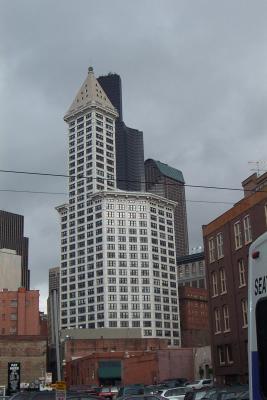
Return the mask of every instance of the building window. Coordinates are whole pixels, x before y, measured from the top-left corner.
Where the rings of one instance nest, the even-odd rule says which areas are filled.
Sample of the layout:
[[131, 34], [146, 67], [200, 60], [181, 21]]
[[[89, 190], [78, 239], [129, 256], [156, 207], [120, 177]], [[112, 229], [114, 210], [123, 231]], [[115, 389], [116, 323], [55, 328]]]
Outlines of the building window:
[[223, 294], [227, 292], [226, 284], [226, 280], [225, 269], [223, 268], [221, 269], [220, 270], [220, 282], [221, 290], [221, 294]]
[[235, 249], [238, 249], [242, 247], [242, 238], [241, 229], [241, 225], [240, 221], [239, 221], [234, 224], [234, 229], [235, 245]]
[[248, 324], [248, 308], [247, 299], [242, 299], [241, 301], [242, 311], [243, 323], [242, 327], [245, 328], [247, 328]]
[[224, 347], [222, 346], [218, 346], [217, 348], [218, 354], [219, 364], [221, 365], [225, 365], [225, 356]]
[[223, 236], [221, 232], [219, 233], [218, 233], [216, 238], [217, 244], [217, 251], [218, 259], [223, 257], [224, 256], [223, 247]]
[[212, 278], [212, 292], [213, 297], [218, 296], [218, 289], [217, 274], [216, 272], [212, 272], [211, 276]]
[[219, 308], [217, 308], [214, 310], [215, 326], [215, 334], [217, 334], [221, 332], [221, 325], [220, 312]]
[[246, 216], [245, 216], [243, 220], [244, 230], [245, 244], [250, 243], [252, 240], [252, 234], [251, 229], [250, 216], [248, 215]]
[[215, 261], [215, 247], [214, 238], [210, 238], [209, 241], [209, 259], [210, 263]]
[[245, 268], [243, 259], [239, 259], [241, 260], [238, 260], [239, 277], [239, 287], [247, 286], [246, 285], [246, 283]]
[[230, 323], [229, 314], [229, 310], [227, 305], [224, 305], [223, 307], [223, 311], [224, 327], [224, 332], [230, 332]]
[[228, 364], [233, 364], [232, 346], [230, 344], [226, 344], [228, 345], [225, 345], [225, 349], [226, 359]]

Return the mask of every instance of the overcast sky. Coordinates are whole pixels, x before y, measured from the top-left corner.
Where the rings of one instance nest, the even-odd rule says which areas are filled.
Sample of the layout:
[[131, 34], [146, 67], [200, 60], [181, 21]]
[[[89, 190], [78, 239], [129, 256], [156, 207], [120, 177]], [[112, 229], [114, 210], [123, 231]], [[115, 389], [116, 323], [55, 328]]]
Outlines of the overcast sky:
[[[241, 187], [241, 181], [251, 174], [254, 166], [247, 161], [267, 160], [267, 51], [267, 2], [263, 0], [247, 1], [243, 0], [77, 0], [1, 0], [0, 5], [0, 128], [1, 135], [0, 169], [67, 173], [67, 127], [62, 118], [86, 76], [88, 66], [93, 64], [96, 76], [110, 72], [120, 73], [123, 84], [123, 99], [124, 119], [127, 124], [144, 132], [145, 157], [158, 159], [182, 170], [187, 184]], [[25, 218], [25, 233], [30, 239], [30, 251], [31, 287], [40, 289], [42, 306], [47, 295], [48, 269], [59, 264], [59, 220], [54, 207], [66, 201], [65, 195], [31, 194], [1, 192], [0, 209], [22, 214]], [[230, 207], [226, 204], [195, 203], [191, 200], [234, 202], [242, 198], [242, 192], [221, 191], [198, 189], [186, 189], [190, 248], [202, 245], [201, 227]], [[67, 192], [67, 180], [63, 178], [48, 178], [0, 173], [0, 189]]]

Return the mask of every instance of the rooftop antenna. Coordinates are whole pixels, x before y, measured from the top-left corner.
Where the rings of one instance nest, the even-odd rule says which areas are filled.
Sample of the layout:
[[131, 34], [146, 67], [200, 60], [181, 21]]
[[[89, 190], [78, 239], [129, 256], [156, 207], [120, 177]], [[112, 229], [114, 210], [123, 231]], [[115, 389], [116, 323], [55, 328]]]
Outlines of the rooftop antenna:
[[266, 172], [267, 171], [260, 168], [261, 167], [265, 164], [267, 164], [267, 161], [265, 160], [259, 160], [257, 161], [248, 161], [248, 164], [253, 164], [256, 168], [251, 169], [251, 171], [257, 171], [257, 176], [259, 176], [260, 175], [260, 171], [262, 171]]

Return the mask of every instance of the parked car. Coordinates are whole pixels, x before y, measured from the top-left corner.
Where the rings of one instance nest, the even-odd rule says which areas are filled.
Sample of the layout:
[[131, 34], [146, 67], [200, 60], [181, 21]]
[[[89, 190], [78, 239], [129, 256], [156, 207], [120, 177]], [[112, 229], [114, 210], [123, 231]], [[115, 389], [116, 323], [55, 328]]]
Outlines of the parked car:
[[202, 380], [197, 380], [191, 383], [187, 383], [186, 386], [188, 388], [196, 389], [200, 389], [208, 387], [212, 387], [213, 383], [214, 382], [210, 379], [200, 379]]
[[155, 394], [159, 393], [160, 390], [166, 389], [166, 386], [162, 385], [147, 385], [149, 386], [145, 386], [144, 390], [144, 394]]
[[249, 400], [249, 392], [250, 391], [246, 390], [242, 392], [237, 395], [237, 399], [239, 400], [243, 399], [241, 400]]
[[190, 389], [185, 388], [187, 387], [179, 387], [177, 388], [169, 388], [159, 392], [162, 398], [170, 400], [183, 400], [185, 396], [185, 395]]
[[236, 386], [226, 386], [222, 388], [217, 388], [207, 389], [206, 393], [203, 398], [202, 396], [201, 399], [204, 400], [234, 400], [240, 398], [239, 396], [247, 391], [244, 387]]
[[80, 393], [87, 393], [93, 396], [97, 396], [98, 395], [102, 388], [98, 386], [84, 385], [71, 385], [69, 389], [69, 392]]
[[140, 385], [136, 384], [138, 385], [131, 385], [125, 386], [120, 388], [117, 395], [117, 400], [119, 400], [124, 397], [127, 396], [127, 397], [135, 395], [144, 395], [145, 388], [144, 385]]
[[113, 399], [117, 398], [118, 393], [119, 391], [119, 387], [115, 386], [112, 386], [111, 388], [111, 392], [113, 396]]
[[[48, 392], [42, 391], [26, 391], [18, 393], [17, 393], [13, 395], [10, 399], [15, 400], [56, 400], [56, 391], [46, 391]], [[104, 398], [95, 396], [85, 392], [78, 392], [72, 391], [66, 393], [66, 399], [69, 400], [105, 400]]]
[[101, 390], [98, 392], [98, 396], [102, 397], [106, 399], [112, 399], [114, 395], [114, 393], [112, 393], [111, 386], [105, 386], [99, 389]]
[[[160, 393], [161, 391], [170, 388], [167, 385], [163, 384], [159, 384], [157, 385], [152, 385], [152, 388], [154, 389], [152, 389], [154, 393]], [[147, 393], [148, 387], [145, 387], [145, 393]]]
[[197, 390], [189, 389], [189, 390], [186, 394], [184, 398], [184, 400], [202, 400], [206, 394], [207, 393], [207, 389]]
[[122, 397], [123, 400], [162, 400], [162, 397], [160, 395], [156, 394], [145, 394], [141, 395], [131, 395]]
[[161, 384], [162, 384], [170, 388], [172, 388], [184, 386], [188, 383], [188, 380], [184, 378], [176, 378], [174, 379], [168, 379], [161, 382]]

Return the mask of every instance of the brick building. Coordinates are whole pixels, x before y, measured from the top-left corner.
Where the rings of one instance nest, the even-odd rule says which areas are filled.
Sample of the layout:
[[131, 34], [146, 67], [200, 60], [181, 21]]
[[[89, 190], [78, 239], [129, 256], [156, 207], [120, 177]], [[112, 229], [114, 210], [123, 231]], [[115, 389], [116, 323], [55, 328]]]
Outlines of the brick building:
[[73, 360], [73, 359], [87, 356], [90, 353], [109, 353], [130, 351], [135, 352], [155, 351], [157, 350], [168, 349], [168, 339], [146, 338], [126, 338], [128, 337], [120, 338], [107, 338], [85, 339], [75, 339], [66, 337], [64, 345], [64, 356], [66, 362]]
[[4, 290], [0, 292], [0, 335], [40, 335], [40, 326], [39, 303], [39, 290], [34, 290], [26, 291], [26, 288], [19, 288], [18, 291], [12, 291]]
[[0, 336], [0, 386], [7, 386], [8, 380], [8, 362], [20, 362], [21, 368], [21, 383], [30, 383], [34, 382], [45, 375], [46, 369], [46, 348], [47, 342], [46, 337], [38, 336]]
[[125, 385], [138, 383], [151, 384], [159, 382], [165, 379], [172, 378], [183, 377], [191, 380], [194, 378], [193, 357], [193, 349], [166, 349], [149, 351], [145, 350], [129, 350], [127, 345], [124, 351], [107, 351], [95, 353], [93, 352], [86, 357], [74, 359], [66, 363], [65, 375], [65, 379], [68, 385], [93, 384], [97, 385], [102, 384], [121, 384]]
[[267, 180], [267, 173], [258, 178], [255, 173], [243, 182], [245, 197], [237, 203], [229, 210], [208, 224], [203, 226], [203, 230], [209, 299], [209, 307], [213, 363], [216, 380], [220, 383], [247, 382], [248, 378], [248, 366], [247, 351], [248, 335], [247, 302], [248, 260], [249, 246], [256, 238], [266, 231], [267, 223], [267, 192], [264, 188]]
[[179, 289], [180, 325], [181, 323], [181, 339], [182, 347], [197, 347], [208, 346], [210, 343], [209, 320], [208, 315], [208, 295], [207, 290], [203, 289], [184, 286], [180, 286]]

